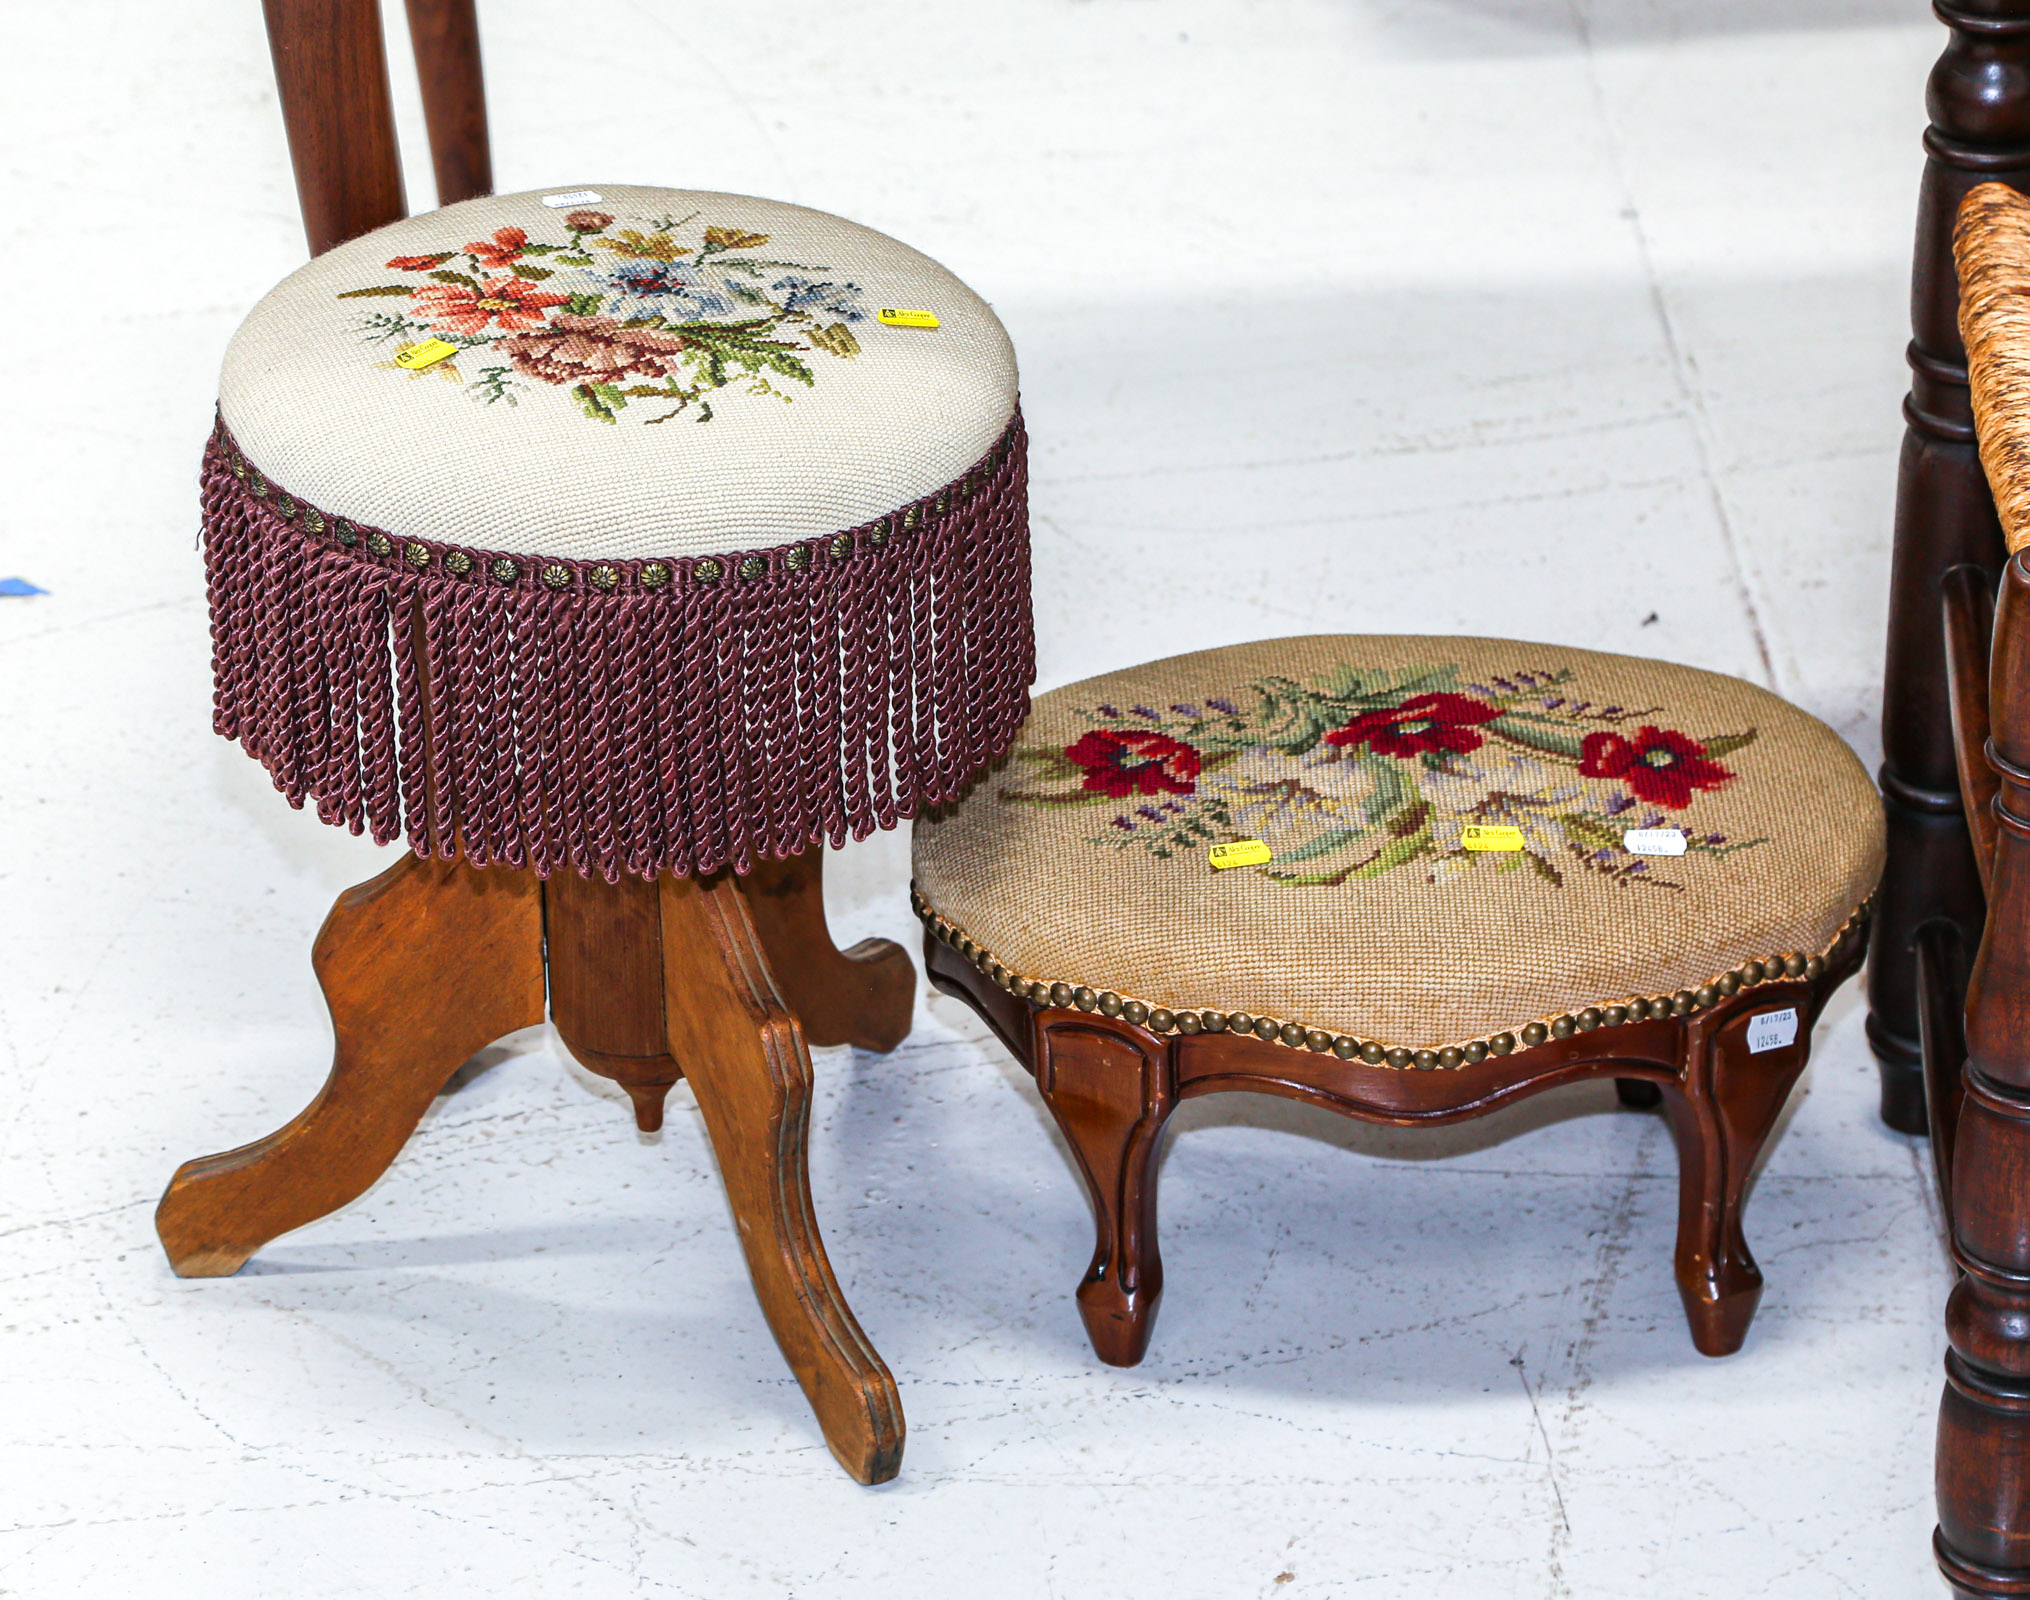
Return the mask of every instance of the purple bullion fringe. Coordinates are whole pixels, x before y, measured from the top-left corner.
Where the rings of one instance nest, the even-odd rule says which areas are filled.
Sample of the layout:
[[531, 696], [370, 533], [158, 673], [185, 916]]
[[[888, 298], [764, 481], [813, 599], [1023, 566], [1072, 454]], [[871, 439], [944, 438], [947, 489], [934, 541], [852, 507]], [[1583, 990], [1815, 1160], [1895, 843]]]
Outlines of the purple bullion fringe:
[[245, 460], [222, 423], [207, 446], [202, 473], [204, 536], [214, 649], [215, 729], [262, 762], [291, 804], [385, 843], [405, 833], [416, 854], [584, 875], [687, 875], [797, 854], [821, 838], [836, 846], [956, 797], [973, 773], [1005, 751], [1026, 714], [1035, 658], [1030, 606], [1025, 436], [1019, 413], [991, 452], [950, 486], [873, 523], [829, 537], [727, 556], [602, 562], [568, 561], [415, 540], [347, 522], [296, 500]]

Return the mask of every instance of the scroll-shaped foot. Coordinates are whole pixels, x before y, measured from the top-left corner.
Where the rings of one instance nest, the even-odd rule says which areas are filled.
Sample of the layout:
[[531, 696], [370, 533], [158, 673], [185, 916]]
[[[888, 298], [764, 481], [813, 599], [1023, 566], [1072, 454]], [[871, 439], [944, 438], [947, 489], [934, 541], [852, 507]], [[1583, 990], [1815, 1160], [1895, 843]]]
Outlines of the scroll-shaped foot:
[[817, 844], [791, 859], [762, 862], [738, 881], [780, 995], [802, 1025], [807, 1041], [819, 1045], [849, 1044], [876, 1053], [889, 1053], [909, 1034], [914, 1001], [915, 974], [907, 953], [893, 941], [869, 938], [842, 952], [834, 946], [825, 915], [822, 888], [823, 844]]
[[1035, 1065], [1039, 1090], [1078, 1159], [1091, 1196], [1097, 1232], [1096, 1251], [1075, 1297], [1091, 1343], [1102, 1360], [1116, 1366], [1136, 1366], [1145, 1355], [1164, 1282], [1158, 1243], [1155, 1164], [1163, 1128], [1176, 1102], [1167, 1059], [1150, 1056], [1132, 1032], [1095, 1020], [1057, 1023], [1041, 1030]]
[[826, 1256], [812, 1210], [806, 1160], [812, 1072], [799, 1023], [784, 1004], [744, 896], [729, 873], [706, 879], [664, 878], [660, 886], [670, 1052], [691, 1083], [728, 1192], [758, 1299], [785, 1358], [806, 1394], [832, 1453], [857, 1481], [870, 1485], [895, 1477], [902, 1456], [904, 1421], [894, 1380], [855, 1320]]
[[338, 898], [317, 939], [311, 958], [332, 1016], [337, 1048], [330, 1076], [313, 1102], [284, 1128], [240, 1149], [187, 1162], [174, 1175], [157, 1210], [157, 1229], [174, 1271], [185, 1277], [230, 1275], [266, 1242], [351, 1202], [386, 1170], [452, 1072], [491, 1041], [544, 1019], [541, 907], [536, 879], [527, 874], [410, 857]]
[[1692, 1028], [1683, 1083], [1663, 1086], [1664, 1104], [1678, 1144], [1681, 1178], [1675, 1274], [1696, 1349], [1707, 1356], [1725, 1356], [1740, 1350], [1762, 1294], [1763, 1279], [1745, 1241], [1742, 1220], [1748, 1178], [1808, 1058], [1810, 1012], [1799, 997], [1798, 1006], [1804, 1020], [1794, 1044], [1750, 1053], [1746, 1036], [1751, 1014], [1743, 1010], [1713, 1029]]

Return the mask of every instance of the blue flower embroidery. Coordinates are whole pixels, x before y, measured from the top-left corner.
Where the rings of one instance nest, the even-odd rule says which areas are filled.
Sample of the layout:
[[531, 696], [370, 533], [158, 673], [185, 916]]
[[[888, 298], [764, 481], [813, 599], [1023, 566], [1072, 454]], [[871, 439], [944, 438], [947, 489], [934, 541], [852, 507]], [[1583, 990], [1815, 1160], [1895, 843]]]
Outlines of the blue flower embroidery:
[[772, 293], [782, 296], [782, 304], [787, 311], [832, 315], [846, 321], [864, 320], [866, 313], [858, 304], [858, 297], [863, 291], [856, 284], [814, 280], [793, 275], [776, 280], [770, 287]]
[[691, 321], [731, 315], [735, 309], [733, 300], [694, 266], [685, 263], [655, 260], [630, 260], [617, 265], [604, 279], [609, 288], [636, 303], [635, 307], [616, 304], [613, 309], [617, 315], [660, 315], [672, 321]]

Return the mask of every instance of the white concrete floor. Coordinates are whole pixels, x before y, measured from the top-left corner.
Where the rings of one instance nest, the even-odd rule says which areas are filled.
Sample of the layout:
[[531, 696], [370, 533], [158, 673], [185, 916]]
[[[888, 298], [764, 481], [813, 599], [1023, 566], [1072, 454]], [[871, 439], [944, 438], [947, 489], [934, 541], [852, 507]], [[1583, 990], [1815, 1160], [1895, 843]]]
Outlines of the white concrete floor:
[[[41, 1597], [634, 1596], [1903, 1596], [1931, 1594], [1929, 1465], [1946, 1279], [1920, 1146], [1880, 1127], [1853, 991], [1836, 1008], [1748, 1215], [1769, 1288], [1744, 1353], [1715, 1363], [1692, 1352], [1669, 1274], [1676, 1166], [1662, 1124], [1576, 1092], [1448, 1136], [1388, 1137], [1277, 1102], [1194, 1102], [1163, 1171], [1169, 1296], [1146, 1364], [1110, 1371], [1086, 1350], [1070, 1297], [1091, 1239], [1084, 1199], [1026, 1081], [960, 1006], [934, 998], [893, 1058], [821, 1051], [814, 1187], [835, 1264], [901, 1386], [912, 1429], [901, 1480], [869, 1492], [835, 1469], [757, 1314], [689, 1093], [656, 1139], [633, 1133], [621, 1097], [532, 1032], [446, 1097], [378, 1188], [222, 1281], [175, 1280], [152, 1238], [150, 1208], [175, 1163], [273, 1129], [315, 1091], [330, 1047], [307, 947], [327, 903], [389, 858], [284, 806], [255, 765], [211, 735], [193, 474], [226, 336], [302, 244], [253, 0], [77, 0], [0, 19], [1, 236], [18, 271], [0, 434], [12, 441], [0, 565], [52, 592], [0, 603], [6, 746], [0, 801], [0, 1594]], [[1470, 630], [1652, 653], [1765, 681], [1838, 726], [1872, 764], [1922, 80], [1943, 36], [1919, 0], [879, 0], [705, 8], [667, 0], [483, 0], [502, 187], [641, 181], [764, 193], [853, 215], [940, 255], [1000, 307], [1021, 352], [1035, 449], [1036, 599], [1044, 686], [1175, 649], [1312, 630]], [[899, 834], [835, 860], [831, 901], [841, 935], [912, 936]]]

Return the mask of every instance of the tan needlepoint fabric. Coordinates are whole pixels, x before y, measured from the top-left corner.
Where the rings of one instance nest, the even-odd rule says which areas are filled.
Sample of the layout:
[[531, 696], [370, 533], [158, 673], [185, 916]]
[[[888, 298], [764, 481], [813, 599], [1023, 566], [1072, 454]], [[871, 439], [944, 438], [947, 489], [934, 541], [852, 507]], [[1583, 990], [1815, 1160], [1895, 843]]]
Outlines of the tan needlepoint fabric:
[[[1586, 1006], [1696, 987], [1748, 961], [1820, 953], [1877, 884], [1884, 830], [1877, 794], [1854, 755], [1828, 727], [1753, 684], [1690, 668], [1551, 645], [1468, 638], [1308, 636], [1186, 654], [1080, 682], [1039, 697], [1011, 755], [950, 809], [914, 825], [915, 886], [931, 908], [1012, 969], [1036, 979], [1083, 984], [1167, 1008], [1243, 1011], [1412, 1048], [1441, 1048]], [[1214, 871], [1209, 845], [1259, 839], [1275, 852], [1268, 864]], [[1471, 853], [1461, 846], [1469, 825], [1516, 827], [1523, 849]], [[1686, 853], [1654, 856], [1629, 849], [1629, 830], [1678, 830]]]
[[1971, 190], [1960, 206], [1955, 228], [1955, 258], [1960, 283], [1959, 324], [1966, 349], [1981, 458], [2010, 550], [2019, 551], [2030, 542], [2030, 199], [2003, 183], [1985, 183]]
[[[1017, 372], [1010, 341], [988, 305], [938, 263], [884, 235], [816, 210], [743, 196], [619, 184], [481, 198], [406, 219], [335, 248], [294, 273], [258, 304], [230, 343], [219, 386], [222, 418], [249, 461], [321, 511], [412, 538], [578, 560], [684, 556], [763, 547], [854, 528], [957, 480], [1001, 438], [1016, 408]], [[937, 328], [884, 325], [882, 309], [930, 311]], [[559, 193], [597, 196], [546, 206]]]

